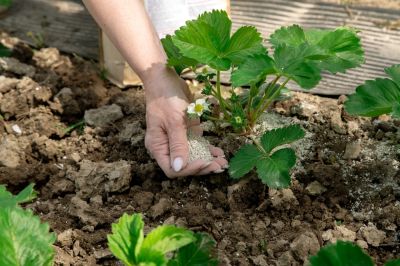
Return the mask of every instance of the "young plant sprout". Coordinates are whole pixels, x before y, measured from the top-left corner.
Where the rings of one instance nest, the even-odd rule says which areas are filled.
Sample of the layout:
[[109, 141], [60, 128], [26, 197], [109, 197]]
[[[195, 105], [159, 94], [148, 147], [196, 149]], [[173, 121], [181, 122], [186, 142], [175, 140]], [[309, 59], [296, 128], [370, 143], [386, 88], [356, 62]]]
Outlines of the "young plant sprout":
[[[296, 82], [301, 88], [309, 90], [318, 85], [323, 71], [333, 73], [344, 72], [348, 69], [356, 67], [364, 62], [364, 55], [357, 32], [353, 29], [346, 27], [340, 27], [334, 30], [320, 29], [304, 29], [297, 25], [283, 27], [275, 31], [269, 38], [271, 54], [263, 44], [263, 39], [255, 27], [249, 26], [243, 26], [231, 34], [232, 23], [225, 11], [215, 11], [202, 13], [196, 20], [187, 21], [186, 25], [175, 31], [174, 36], [168, 35], [161, 41], [168, 56], [168, 65], [172, 66], [179, 73], [188, 68], [194, 72], [197, 80], [204, 83], [202, 94], [206, 97], [215, 99], [217, 103], [210, 108], [204, 105], [206, 101], [197, 101], [189, 106], [187, 114], [201, 116], [205, 119], [213, 121], [217, 127], [228, 124], [233, 132], [250, 137], [255, 145], [251, 152], [238, 151], [240, 158], [232, 161], [237, 163], [229, 164], [235, 169], [230, 171], [232, 177], [239, 178], [248, 172], [256, 165], [257, 171], [263, 182], [278, 188], [290, 185], [287, 181], [289, 169], [294, 165], [295, 159], [294, 153], [279, 151], [279, 162], [291, 162], [277, 165], [277, 160], [270, 164], [274, 168], [266, 167], [266, 158], [274, 158], [270, 150], [265, 151], [265, 142], [282, 143], [288, 144], [304, 136], [300, 127], [288, 127], [283, 130], [281, 135], [273, 133], [274, 139], [270, 141], [266, 135], [261, 137], [261, 145], [258, 145], [257, 136], [260, 132], [255, 132], [254, 127], [261, 116], [274, 102], [280, 98], [289, 82]], [[231, 85], [228, 97], [222, 97], [221, 74], [224, 70], [231, 73]], [[253, 161], [251, 165], [240, 170], [243, 161]], [[296, 135], [293, 139], [288, 139], [282, 134]], [[201, 71], [197, 71], [198, 67], [204, 65], [208, 66]], [[275, 182], [278, 177], [286, 182]], [[242, 91], [238, 90], [240, 86], [245, 86]], [[275, 181], [267, 181], [272, 177]]]

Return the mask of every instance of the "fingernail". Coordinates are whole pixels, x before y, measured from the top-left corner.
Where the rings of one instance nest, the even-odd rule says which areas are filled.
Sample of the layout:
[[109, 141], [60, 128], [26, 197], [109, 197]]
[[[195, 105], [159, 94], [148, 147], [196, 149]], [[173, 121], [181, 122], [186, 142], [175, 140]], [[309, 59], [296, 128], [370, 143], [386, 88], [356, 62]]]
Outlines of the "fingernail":
[[183, 159], [180, 157], [178, 157], [174, 159], [172, 167], [173, 168], [175, 172], [179, 172], [182, 168], [183, 164]]
[[222, 169], [217, 169], [219, 170], [215, 170], [214, 173], [218, 174], [223, 172], [226, 170]]
[[229, 168], [229, 164], [225, 164], [227, 165], [222, 166], [222, 168], [227, 169]]

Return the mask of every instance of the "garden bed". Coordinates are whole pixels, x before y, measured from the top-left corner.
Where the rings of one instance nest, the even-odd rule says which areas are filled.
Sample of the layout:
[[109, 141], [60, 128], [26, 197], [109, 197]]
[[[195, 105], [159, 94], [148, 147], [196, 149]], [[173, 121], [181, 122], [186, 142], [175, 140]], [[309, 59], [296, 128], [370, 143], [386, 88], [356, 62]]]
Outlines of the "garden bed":
[[[217, 252], [222, 265], [302, 265], [309, 255], [317, 252], [320, 247], [336, 239], [343, 239], [353, 241], [364, 247], [379, 266], [400, 254], [400, 217], [399, 122], [383, 116], [373, 120], [348, 116], [343, 109], [344, 96], [334, 99], [296, 92], [289, 99], [275, 104], [271, 113], [263, 117], [261, 126], [268, 128], [298, 123], [306, 130], [306, 138], [293, 145], [299, 158], [292, 174], [293, 183], [290, 189], [278, 191], [269, 189], [254, 176], [237, 182], [230, 179], [227, 173], [173, 180], [168, 179], [147, 153], [144, 145], [145, 123], [144, 93], [141, 87], [133, 87], [122, 90], [101, 79], [102, 73], [95, 64], [76, 56], [62, 55], [54, 48], [46, 48], [34, 52], [16, 40], [3, 35], [3, 42], [15, 45], [13, 57], [0, 59], [0, 114], [4, 117], [0, 124], [0, 184], [7, 184], [12, 192], [20, 191], [28, 182], [35, 182], [40, 197], [29, 206], [58, 234], [56, 265], [119, 265], [107, 249], [106, 236], [110, 231], [110, 224], [124, 213], [143, 212], [147, 231], [163, 223], [170, 223], [209, 233], [217, 242]], [[241, 140], [231, 137], [223, 138], [206, 131], [207, 139], [213, 144], [222, 148], [229, 158], [239, 148]], [[86, 112], [86, 119], [93, 126], [83, 126], [82, 121], [86, 110], [100, 108], [95, 112]], [[194, 90], [199, 89], [188, 81]]]

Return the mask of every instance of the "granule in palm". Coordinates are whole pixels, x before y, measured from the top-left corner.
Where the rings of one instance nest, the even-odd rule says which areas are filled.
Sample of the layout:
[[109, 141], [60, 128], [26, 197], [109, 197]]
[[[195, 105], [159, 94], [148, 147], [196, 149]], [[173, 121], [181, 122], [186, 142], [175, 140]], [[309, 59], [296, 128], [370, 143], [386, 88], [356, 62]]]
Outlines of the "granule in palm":
[[212, 161], [213, 157], [209, 149], [210, 144], [209, 143], [206, 139], [200, 136], [196, 136], [190, 135], [188, 136], [189, 152], [189, 162], [196, 161], [194, 160], [201, 159], [207, 161]]

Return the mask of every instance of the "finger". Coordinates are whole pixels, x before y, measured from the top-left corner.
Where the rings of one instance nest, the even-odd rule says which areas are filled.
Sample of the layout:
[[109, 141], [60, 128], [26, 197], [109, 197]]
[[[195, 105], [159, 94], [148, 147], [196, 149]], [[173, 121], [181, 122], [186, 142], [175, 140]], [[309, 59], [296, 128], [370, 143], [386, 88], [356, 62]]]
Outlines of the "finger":
[[164, 173], [170, 178], [182, 177], [196, 175], [203, 169], [208, 167], [211, 163], [204, 160], [195, 160], [194, 162], [188, 163], [186, 167], [179, 172], [175, 172], [170, 166], [168, 169], [163, 169]]
[[199, 171], [196, 175], [206, 175], [212, 173], [220, 173], [224, 171], [224, 170], [217, 162], [213, 161], [208, 166]]
[[170, 159], [170, 163], [172, 168], [175, 172], [179, 172], [186, 167], [188, 161], [189, 153], [189, 149], [187, 137], [187, 132], [185, 127], [183, 123], [179, 124], [180, 123], [175, 123], [168, 126], [167, 134], [168, 134], [169, 145]]
[[222, 149], [219, 148], [212, 145], [209, 145], [209, 149], [211, 154], [215, 157], [225, 157], [225, 155]]

